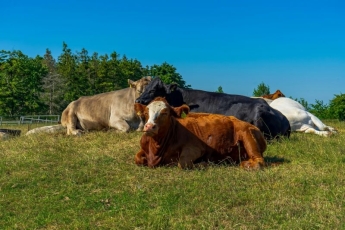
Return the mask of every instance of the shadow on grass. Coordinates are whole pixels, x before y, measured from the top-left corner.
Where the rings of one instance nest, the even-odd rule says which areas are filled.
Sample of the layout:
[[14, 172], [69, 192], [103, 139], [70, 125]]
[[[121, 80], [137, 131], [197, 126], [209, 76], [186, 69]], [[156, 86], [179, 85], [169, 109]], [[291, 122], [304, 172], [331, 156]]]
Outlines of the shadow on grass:
[[290, 163], [291, 161], [284, 158], [279, 157], [275, 156], [268, 156], [264, 157], [266, 164], [267, 167], [273, 167], [281, 165], [281, 164]]

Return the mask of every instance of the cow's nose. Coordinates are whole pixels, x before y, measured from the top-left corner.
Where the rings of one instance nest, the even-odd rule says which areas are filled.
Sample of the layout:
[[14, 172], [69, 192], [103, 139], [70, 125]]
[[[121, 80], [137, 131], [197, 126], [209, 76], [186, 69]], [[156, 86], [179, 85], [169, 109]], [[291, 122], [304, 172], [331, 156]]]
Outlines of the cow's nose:
[[140, 103], [141, 105], [141, 100], [140, 99], [136, 99], [135, 102], [136, 103]]
[[155, 129], [156, 128], [156, 124], [148, 123], [146, 125], [145, 123], [144, 130], [145, 131], [151, 131]]

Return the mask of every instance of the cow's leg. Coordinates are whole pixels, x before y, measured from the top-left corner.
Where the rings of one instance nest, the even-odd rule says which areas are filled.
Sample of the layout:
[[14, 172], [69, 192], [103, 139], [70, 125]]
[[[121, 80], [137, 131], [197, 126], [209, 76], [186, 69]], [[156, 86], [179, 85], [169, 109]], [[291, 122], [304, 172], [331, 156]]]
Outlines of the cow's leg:
[[144, 125], [145, 125], [145, 121], [143, 117], [142, 119], [140, 116], [140, 122], [138, 127], [136, 131], [143, 131]]
[[137, 165], [141, 165], [146, 166], [147, 164], [147, 160], [145, 152], [141, 149], [135, 156], [135, 162]]
[[242, 168], [249, 169], [260, 169], [264, 167], [265, 166], [265, 162], [263, 157], [263, 153], [266, 149], [267, 144], [262, 134], [259, 130], [251, 128], [248, 128], [250, 129], [246, 132], [245, 132], [242, 139], [244, 147], [248, 157], [248, 159], [242, 161], [240, 165]]
[[337, 129], [330, 126], [326, 126], [325, 130], [327, 130], [334, 134], [338, 133], [338, 130]]
[[202, 156], [202, 152], [200, 148], [197, 146], [188, 145], [183, 148], [182, 149], [180, 157], [178, 163], [178, 167], [182, 169], [188, 169], [193, 168], [194, 164], [194, 161], [201, 157]]
[[296, 130], [298, 132], [308, 133], [315, 134], [321, 136], [328, 137], [332, 135], [332, 132], [326, 131], [321, 131], [317, 130], [309, 125], [302, 125], [300, 129]]
[[124, 120], [121, 119], [117, 119], [109, 123], [110, 127], [114, 128], [122, 132], [128, 132], [130, 129], [130, 127], [128, 123]]
[[319, 131], [313, 128], [306, 128], [308, 129], [304, 130], [304, 133], [309, 133], [316, 134], [320, 136], [328, 137], [332, 135], [332, 133], [328, 131]]
[[[334, 128], [326, 125], [318, 118], [314, 115], [310, 113], [308, 113], [309, 116], [314, 124], [319, 130], [323, 131], [327, 131], [331, 132], [326, 136], [328, 136], [332, 134], [337, 133], [337, 130]], [[320, 135], [323, 136], [327, 134], [324, 133]]]
[[67, 130], [67, 135], [76, 135], [80, 136], [82, 132], [81, 130], [77, 129], [76, 130], [78, 120], [77, 116], [74, 114], [69, 113], [67, 118], [67, 122], [66, 126]]

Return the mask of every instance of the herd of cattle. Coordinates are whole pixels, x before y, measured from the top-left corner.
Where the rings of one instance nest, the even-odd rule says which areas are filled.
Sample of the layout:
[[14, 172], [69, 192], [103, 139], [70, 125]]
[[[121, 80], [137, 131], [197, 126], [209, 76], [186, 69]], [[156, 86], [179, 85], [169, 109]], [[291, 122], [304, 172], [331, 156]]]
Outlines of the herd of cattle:
[[174, 84], [164, 84], [160, 78], [144, 77], [137, 81], [129, 81], [130, 88], [80, 98], [70, 103], [63, 112], [61, 118], [61, 125], [67, 128], [67, 135], [79, 135], [85, 131], [106, 129], [113, 128], [120, 131], [127, 132], [131, 129], [144, 132], [140, 141], [140, 150], [135, 156], [136, 164], [151, 167], [163, 165], [177, 165], [181, 168], [190, 168], [199, 163], [204, 164], [208, 162], [217, 163], [221, 162], [238, 163], [241, 167], [249, 169], [259, 169], [265, 165], [263, 154], [267, 146], [266, 142], [283, 137], [289, 137], [292, 131], [317, 134], [323, 136], [329, 136], [337, 132], [335, 129], [322, 123], [320, 119], [307, 111], [300, 103], [286, 97], [278, 89], [274, 94], [253, 98], [245, 96], [181, 88]]

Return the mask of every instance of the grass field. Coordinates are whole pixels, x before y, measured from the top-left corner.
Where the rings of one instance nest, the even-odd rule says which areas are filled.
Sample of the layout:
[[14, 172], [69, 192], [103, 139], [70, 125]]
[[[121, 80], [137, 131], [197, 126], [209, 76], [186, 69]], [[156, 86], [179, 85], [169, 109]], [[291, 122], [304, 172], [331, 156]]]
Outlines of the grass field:
[[[245, 171], [236, 166], [222, 165], [213, 165], [205, 169], [181, 170], [176, 167], [163, 167], [152, 169], [134, 165], [134, 156], [139, 149], [140, 133], [134, 132], [123, 134], [112, 131], [106, 132], [91, 132], [79, 137], [67, 136], [63, 133], [23, 136], [0, 142], [0, 229], [345, 229], [345, 123], [328, 120], [327, 124], [338, 128], [339, 134], [328, 138], [307, 134], [293, 133], [289, 139], [269, 144], [265, 156], [266, 162], [279, 163], [259, 171]], [[27, 130], [27, 126], [14, 126], [9, 128], [22, 129], [24, 134]]]

